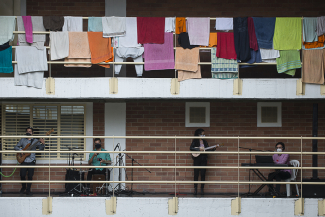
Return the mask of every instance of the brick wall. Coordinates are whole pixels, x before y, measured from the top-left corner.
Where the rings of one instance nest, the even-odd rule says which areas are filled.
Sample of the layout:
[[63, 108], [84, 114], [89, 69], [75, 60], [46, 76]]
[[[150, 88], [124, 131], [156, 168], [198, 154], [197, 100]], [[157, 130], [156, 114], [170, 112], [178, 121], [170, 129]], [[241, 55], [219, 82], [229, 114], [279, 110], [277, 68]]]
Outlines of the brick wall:
[[[311, 136], [312, 130], [312, 103], [282, 102], [282, 127], [268, 128], [270, 127], [257, 128], [257, 102], [211, 102], [211, 126], [204, 128], [207, 136], [252, 136], [256, 137], [269, 136]], [[127, 103], [126, 130], [127, 135], [162, 136], [193, 136], [196, 128], [185, 128], [185, 102], [135, 102], [133, 103]], [[127, 139], [126, 146], [128, 151], [171, 151], [175, 150], [175, 143], [174, 139]], [[259, 139], [257, 140], [240, 140], [240, 146], [250, 148], [264, 150], [274, 150], [274, 145], [279, 141], [285, 142], [287, 151], [300, 151], [300, 140], [267, 140]], [[175, 179], [174, 169], [150, 169], [151, 173], [143, 169], [134, 169], [134, 180], [146, 180], [171, 181]], [[174, 165], [175, 155], [159, 154], [134, 154], [133, 156], [137, 161], [145, 166], [161, 166]], [[208, 169], [206, 175], [207, 181], [234, 181], [238, 180], [237, 169]], [[217, 154], [215, 155], [210, 155], [208, 161], [208, 166], [237, 166], [237, 155], [226, 154], [226, 155]], [[132, 187], [138, 191], [161, 192], [174, 192], [174, 185], [160, 184], [151, 185], [139, 184]], [[233, 139], [215, 140], [209, 139], [208, 142], [211, 146], [217, 143], [223, 143], [224, 147], [219, 148], [218, 151], [237, 151], [238, 143], [238, 139]], [[211, 184], [206, 186], [206, 192], [222, 193], [237, 192], [237, 186], [224, 184], [220, 185]], [[176, 174], [177, 180], [185, 181], [189, 181], [193, 180], [193, 169], [178, 169]], [[319, 136], [324, 135], [325, 131], [325, 116], [324, 116], [325, 104], [319, 104]], [[194, 163], [189, 154], [180, 154], [176, 157], [178, 166], [190, 166]], [[182, 140], [180, 139], [176, 141], [176, 150], [183, 151], [188, 151], [192, 140]], [[176, 188], [181, 192], [191, 192], [193, 189], [192, 184], [188, 185], [181, 185]], [[240, 180], [244, 181], [248, 181], [248, 170], [240, 170]], [[303, 151], [311, 151], [312, 146], [311, 141], [303, 141]], [[302, 162], [304, 166], [311, 166], [311, 156], [306, 156]], [[249, 155], [240, 155], [240, 163], [249, 161]], [[325, 156], [319, 156], [319, 162], [318, 166], [325, 166]], [[303, 170], [303, 178], [311, 178], [312, 172]], [[318, 145], [320, 151], [324, 151], [324, 141], [320, 141]], [[248, 185], [241, 185], [241, 192], [248, 192]], [[300, 161], [300, 156], [291, 155], [291, 159], [296, 159]], [[324, 178], [325, 174], [323, 171], [319, 171], [319, 176]], [[252, 181], [259, 181], [259, 179], [254, 175]], [[269, 171], [263, 170], [263, 174], [267, 175]], [[130, 170], [126, 170], [130, 180]], [[131, 161], [127, 158], [127, 164], [130, 165]], [[253, 186], [253, 191], [256, 187], [257, 186]], [[300, 180], [300, 171], [298, 179]]]

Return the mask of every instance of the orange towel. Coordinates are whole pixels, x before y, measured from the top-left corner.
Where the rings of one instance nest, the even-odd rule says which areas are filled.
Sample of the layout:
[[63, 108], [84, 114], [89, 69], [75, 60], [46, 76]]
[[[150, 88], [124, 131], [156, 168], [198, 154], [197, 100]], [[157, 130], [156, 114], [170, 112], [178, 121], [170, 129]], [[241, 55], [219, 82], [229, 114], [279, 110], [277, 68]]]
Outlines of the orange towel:
[[209, 47], [217, 46], [217, 32], [212, 32], [214, 33], [210, 33], [209, 40]]
[[325, 36], [323, 35], [322, 35], [318, 37], [318, 41], [312, 42], [305, 42], [303, 43], [306, 49], [314, 48], [323, 47], [324, 45], [325, 40]]
[[314, 50], [303, 50], [303, 65], [302, 78], [302, 82], [306, 83], [323, 84], [324, 84], [324, 49], [316, 49]]
[[[112, 62], [114, 58], [113, 51], [113, 47], [111, 47], [111, 38], [105, 38], [102, 36], [103, 32], [88, 32], [88, 36], [89, 44], [91, 55], [91, 61], [94, 65], [95, 64], [102, 62]], [[101, 64], [100, 66], [107, 68], [110, 68], [110, 65], [106, 65]]]
[[178, 47], [176, 48], [175, 57], [176, 55], [175, 62], [175, 67], [178, 71], [178, 81], [181, 81], [194, 78], [201, 78], [201, 68], [198, 64], [200, 60], [199, 53], [199, 48], [187, 49], [183, 49], [182, 47]]
[[[71, 62], [90, 62], [91, 55], [89, 47], [88, 37], [86, 32], [69, 32], [69, 56], [63, 61], [68, 63]], [[65, 67], [90, 67], [93, 65], [89, 64], [64, 64]]]
[[186, 32], [186, 18], [184, 17], [176, 17], [176, 24], [175, 31], [176, 29], [176, 34], [179, 34], [183, 32]]

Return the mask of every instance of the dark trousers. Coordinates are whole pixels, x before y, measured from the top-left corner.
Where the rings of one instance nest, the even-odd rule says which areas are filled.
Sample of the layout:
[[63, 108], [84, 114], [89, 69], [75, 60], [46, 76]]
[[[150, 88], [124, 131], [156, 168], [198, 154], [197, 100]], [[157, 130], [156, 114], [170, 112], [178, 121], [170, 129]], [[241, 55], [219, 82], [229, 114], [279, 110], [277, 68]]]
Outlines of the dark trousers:
[[[25, 181], [26, 179], [26, 174], [27, 172], [28, 180], [32, 180], [33, 179], [34, 169], [35, 168], [29, 168], [25, 167], [27, 168], [20, 168], [20, 176], [22, 181]], [[31, 163], [24, 162], [20, 165], [24, 165], [26, 166], [31, 165], [35, 165], [35, 162], [29, 162]], [[32, 183], [27, 183], [27, 190], [30, 190], [31, 186]], [[26, 183], [22, 183], [22, 188], [26, 189]]]
[[[88, 172], [87, 177], [87, 181], [88, 181], [92, 180], [92, 176], [95, 174], [100, 174], [105, 175], [105, 179], [106, 181], [110, 180], [110, 173], [108, 170], [108, 175], [107, 179], [109, 180], [106, 180], [106, 169], [100, 170], [93, 169], [93, 170]], [[87, 183], [87, 187], [90, 187], [90, 183]]]
[[[199, 174], [201, 171], [201, 181], [205, 181], [205, 179], [206, 169], [194, 169], [194, 181], [198, 181]], [[207, 164], [207, 160], [205, 159], [199, 158], [200, 157], [199, 155], [197, 160], [197, 158], [194, 159], [194, 166], [206, 166]], [[204, 188], [204, 184], [201, 184], [201, 188]], [[197, 188], [197, 184], [194, 184], [194, 187]]]
[[[280, 171], [280, 172], [275, 175], [275, 176], [273, 175], [277, 172], [273, 172], [268, 175], [268, 181], [273, 181], [271, 177], [274, 176], [274, 177], [272, 178], [275, 179], [277, 181], [279, 181], [290, 178], [291, 176], [292, 175], [288, 172], [286, 171]], [[276, 191], [279, 192], [280, 192], [280, 184], [276, 184]], [[269, 189], [270, 187], [272, 185], [269, 185]]]

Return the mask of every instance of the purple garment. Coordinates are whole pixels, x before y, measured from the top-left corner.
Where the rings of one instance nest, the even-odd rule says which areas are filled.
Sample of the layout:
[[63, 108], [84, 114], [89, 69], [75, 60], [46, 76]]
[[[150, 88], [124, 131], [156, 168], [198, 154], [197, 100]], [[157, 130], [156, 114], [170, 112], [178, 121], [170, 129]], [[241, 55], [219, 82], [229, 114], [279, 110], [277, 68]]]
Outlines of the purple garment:
[[174, 59], [173, 38], [173, 33], [165, 33], [164, 38], [164, 43], [162, 44], [144, 44], [144, 54], [143, 56], [145, 60], [144, 63], [144, 67], [146, 71], [153, 70], [157, 70], [174, 69], [175, 65]]
[[23, 21], [24, 25], [25, 31], [26, 42], [31, 43], [33, 43], [33, 28], [31, 18], [31, 16], [22, 16]]
[[[278, 154], [274, 154], [273, 156], [273, 160], [275, 164], [285, 164], [290, 165], [290, 159], [289, 154], [281, 154], [281, 156]], [[290, 172], [288, 173], [292, 174], [292, 170], [280, 170], [284, 172]]]

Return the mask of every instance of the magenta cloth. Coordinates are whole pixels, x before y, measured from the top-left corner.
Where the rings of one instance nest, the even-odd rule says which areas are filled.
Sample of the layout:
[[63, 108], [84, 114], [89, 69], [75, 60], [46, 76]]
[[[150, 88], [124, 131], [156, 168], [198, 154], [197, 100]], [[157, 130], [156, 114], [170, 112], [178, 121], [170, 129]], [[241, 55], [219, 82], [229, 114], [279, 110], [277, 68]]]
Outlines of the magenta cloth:
[[137, 27], [138, 43], [143, 44], [149, 43], [162, 44], [164, 43], [165, 23], [165, 17], [137, 17]]
[[26, 42], [31, 43], [33, 43], [33, 28], [31, 18], [31, 16], [22, 16], [23, 21], [24, 25], [25, 31]]
[[[274, 154], [273, 156], [273, 160], [275, 164], [285, 164], [290, 165], [290, 159], [289, 154], [281, 154], [281, 156], [278, 154]], [[292, 174], [292, 171], [290, 170], [283, 170], [281, 171], [288, 172], [291, 174]]]
[[144, 67], [146, 71], [151, 70], [157, 70], [174, 69], [175, 65], [174, 57], [173, 40], [173, 33], [166, 33], [168, 32], [164, 33], [164, 43], [162, 44], [144, 44]]
[[256, 51], [258, 50], [258, 44], [255, 31], [254, 22], [252, 17], [248, 17], [248, 28], [249, 38], [250, 48]]
[[216, 55], [218, 58], [231, 59], [237, 59], [237, 55], [235, 49], [234, 37], [234, 33], [232, 32], [227, 33], [223, 32], [218, 32], [217, 35], [217, 51]]

